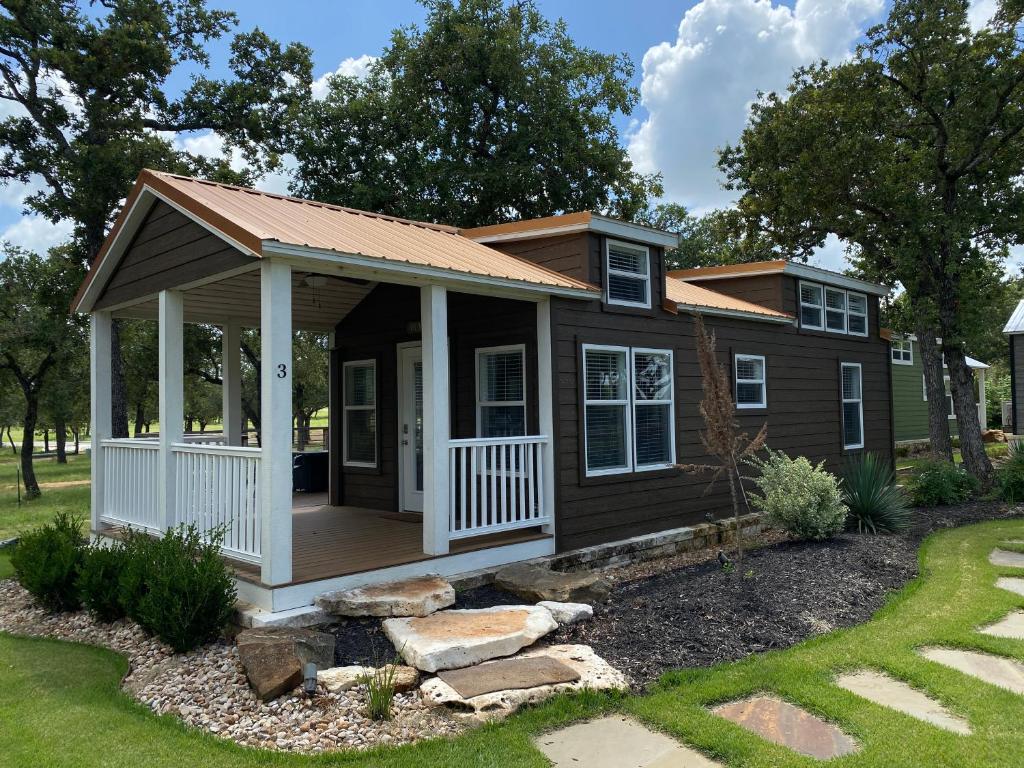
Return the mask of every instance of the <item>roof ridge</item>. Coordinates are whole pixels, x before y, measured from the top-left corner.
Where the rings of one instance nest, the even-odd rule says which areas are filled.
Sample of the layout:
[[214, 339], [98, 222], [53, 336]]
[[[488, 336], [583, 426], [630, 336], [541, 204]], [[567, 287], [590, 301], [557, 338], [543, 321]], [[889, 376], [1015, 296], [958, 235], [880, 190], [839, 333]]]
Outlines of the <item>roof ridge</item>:
[[305, 198], [277, 193], [195, 177], [150, 169], [144, 169], [155, 176], [172, 178], [193, 183], [221, 188], [321, 208], [393, 222], [451, 234], [459, 234], [458, 228], [448, 225], [420, 221], [343, 206]]

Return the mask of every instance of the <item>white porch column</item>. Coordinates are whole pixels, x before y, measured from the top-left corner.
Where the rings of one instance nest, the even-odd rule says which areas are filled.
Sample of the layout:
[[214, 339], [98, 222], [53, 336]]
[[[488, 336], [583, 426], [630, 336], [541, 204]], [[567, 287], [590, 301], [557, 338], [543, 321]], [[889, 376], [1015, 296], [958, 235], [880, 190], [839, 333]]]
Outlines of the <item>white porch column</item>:
[[92, 532], [98, 531], [101, 516], [105, 510], [104, 483], [104, 453], [101, 442], [112, 435], [112, 392], [111, 365], [112, 347], [111, 332], [112, 320], [109, 312], [97, 311], [90, 316], [90, 381], [91, 403], [90, 409], [91, 497], [91, 511], [90, 522]]
[[261, 548], [262, 555], [261, 579], [264, 584], [276, 585], [292, 581], [292, 300], [291, 269], [289, 265], [264, 258], [261, 265]]
[[986, 369], [978, 369], [978, 394], [979, 416], [981, 429], [984, 430], [988, 428], [987, 423], [986, 390]]
[[540, 434], [547, 436], [549, 442], [542, 448], [542, 462], [543, 480], [540, 491], [544, 514], [551, 518], [551, 522], [543, 527], [544, 533], [554, 534], [554, 519], [555, 469], [554, 452], [555, 428], [553, 410], [554, 388], [554, 378], [552, 365], [551, 306], [550, 297], [537, 302], [536, 333], [538, 368], [538, 406]]
[[242, 433], [241, 380], [240, 327], [236, 324], [225, 324], [222, 328], [222, 415], [224, 442], [229, 446], [240, 446]]
[[449, 401], [449, 362], [447, 320], [447, 295], [444, 286], [429, 285], [421, 288], [424, 471], [423, 532], [424, 554], [436, 555], [447, 554], [449, 550], [449, 436], [450, 432]]
[[183, 409], [183, 295], [178, 291], [164, 290], [159, 293], [158, 327], [159, 339], [159, 416], [160, 424], [159, 439], [160, 451], [158, 475], [158, 508], [164, 529], [176, 526], [175, 481], [175, 457], [172, 450], [172, 444], [184, 441]]

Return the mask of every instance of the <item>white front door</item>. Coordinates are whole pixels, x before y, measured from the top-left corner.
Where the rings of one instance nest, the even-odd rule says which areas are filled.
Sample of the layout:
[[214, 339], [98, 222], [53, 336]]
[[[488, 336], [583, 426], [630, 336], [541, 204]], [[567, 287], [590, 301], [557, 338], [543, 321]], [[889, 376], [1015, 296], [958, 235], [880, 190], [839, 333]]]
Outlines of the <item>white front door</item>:
[[424, 464], [423, 441], [423, 395], [422, 352], [421, 345], [399, 347], [399, 466], [400, 500], [402, 511], [423, 512], [423, 485]]

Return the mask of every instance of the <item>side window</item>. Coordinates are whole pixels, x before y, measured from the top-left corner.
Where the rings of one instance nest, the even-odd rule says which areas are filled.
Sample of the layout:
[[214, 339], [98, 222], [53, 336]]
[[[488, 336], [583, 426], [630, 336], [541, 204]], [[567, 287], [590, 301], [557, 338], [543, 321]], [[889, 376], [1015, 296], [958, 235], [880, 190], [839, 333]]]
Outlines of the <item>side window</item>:
[[868, 311], [867, 296], [863, 294], [848, 292], [847, 295], [848, 317], [848, 332], [853, 335], [864, 336], [868, 336], [868, 324], [867, 317]]
[[818, 284], [801, 282], [799, 286], [800, 300], [800, 323], [803, 328], [814, 330], [820, 330], [824, 329], [823, 318], [823, 309], [822, 286]]
[[863, 418], [862, 370], [860, 363], [841, 363], [841, 386], [843, 445], [845, 449], [856, 449], [864, 447]]
[[734, 363], [735, 383], [735, 401], [737, 409], [766, 408], [766, 381], [765, 358], [761, 356], [741, 354], [736, 354]]
[[525, 349], [523, 345], [476, 349], [477, 384], [477, 437], [507, 437], [526, 435]]
[[372, 360], [346, 362], [343, 365], [343, 423], [344, 439], [343, 462], [346, 466], [369, 467], [377, 467], [377, 410], [376, 387], [376, 362]]
[[646, 247], [607, 240], [605, 257], [606, 289], [607, 303], [615, 305], [650, 308], [651, 304], [650, 275], [650, 252]]
[[847, 296], [845, 291], [826, 287], [824, 290], [825, 294], [826, 318], [826, 330], [842, 333], [847, 332], [847, 315], [846, 311], [847, 301]]

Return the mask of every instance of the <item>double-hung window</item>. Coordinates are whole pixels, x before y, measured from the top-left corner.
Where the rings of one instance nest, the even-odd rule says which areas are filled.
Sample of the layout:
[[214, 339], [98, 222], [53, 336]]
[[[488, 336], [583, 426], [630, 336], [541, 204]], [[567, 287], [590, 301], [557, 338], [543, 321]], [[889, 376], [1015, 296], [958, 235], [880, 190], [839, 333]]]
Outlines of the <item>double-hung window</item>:
[[376, 364], [374, 360], [349, 361], [343, 364], [343, 412], [344, 462], [345, 466], [366, 467], [377, 467], [377, 397]]
[[476, 349], [477, 395], [477, 436], [482, 437], [507, 437], [522, 436], [526, 434], [525, 349], [524, 344]]
[[893, 363], [901, 365], [913, 365], [913, 342], [909, 339], [897, 339], [893, 338], [891, 342], [891, 354]]
[[851, 292], [847, 292], [848, 328], [848, 333], [852, 335], [864, 336], [868, 336], [867, 315], [867, 298], [865, 294]]
[[735, 381], [735, 401], [737, 409], [766, 408], [766, 383], [765, 358], [761, 356], [742, 354], [737, 354], [734, 361]]
[[800, 302], [800, 323], [803, 328], [814, 330], [820, 330], [824, 329], [823, 316], [823, 305], [822, 288], [820, 284], [801, 282], [799, 286]]
[[845, 334], [847, 330], [847, 298], [846, 291], [825, 287], [825, 306], [826, 330]]
[[586, 472], [588, 476], [646, 470], [671, 466], [674, 462], [674, 415], [673, 356], [671, 351], [585, 344], [583, 348], [584, 382], [584, 433]]
[[858, 363], [841, 363], [842, 435], [844, 449], [858, 449], [864, 447], [863, 414], [862, 366]]
[[651, 304], [650, 254], [647, 247], [607, 240], [605, 248], [606, 290], [608, 304], [636, 307], [650, 308]]

